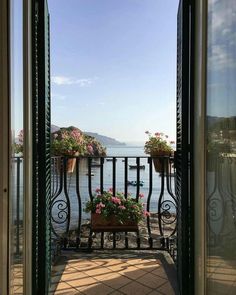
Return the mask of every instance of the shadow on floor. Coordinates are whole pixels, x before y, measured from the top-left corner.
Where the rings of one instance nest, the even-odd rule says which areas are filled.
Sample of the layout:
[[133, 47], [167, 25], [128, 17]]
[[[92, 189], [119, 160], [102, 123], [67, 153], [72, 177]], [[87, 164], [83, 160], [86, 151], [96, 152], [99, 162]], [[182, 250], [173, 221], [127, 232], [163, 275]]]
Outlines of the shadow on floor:
[[178, 294], [178, 290], [175, 266], [169, 255], [165, 252], [144, 251], [140, 252], [125, 251], [105, 252], [94, 251], [93, 253], [83, 253], [69, 252], [63, 254], [57, 264], [53, 267], [52, 278], [52, 286], [50, 294], [94, 294], [98, 295], [115, 294], [140, 295], [151, 294], [174, 295]]

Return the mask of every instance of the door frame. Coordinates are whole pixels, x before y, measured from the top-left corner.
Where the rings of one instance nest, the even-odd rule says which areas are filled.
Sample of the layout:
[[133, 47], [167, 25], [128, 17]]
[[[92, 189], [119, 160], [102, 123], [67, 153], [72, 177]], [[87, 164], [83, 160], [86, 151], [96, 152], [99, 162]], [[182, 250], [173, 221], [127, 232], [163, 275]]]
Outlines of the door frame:
[[[11, 3], [7, 0], [2, 0], [0, 3], [0, 57], [0, 111], [0, 160], [1, 164], [0, 175], [0, 294], [10, 294], [10, 282], [11, 274], [10, 263], [11, 259], [10, 256], [11, 242], [9, 222], [10, 196], [11, 150], [12, 141], [11, 128], [11, 95], [10, 91], [11, 79], [11, 22]], [[24, 201], [24, 211], [23, 238], [24, 242], [23, 247], [23, 254], [24, 258], [23, 263], [23, 290], [24, 294], [32, 294], [31, 289], [32, 282], [31, 278], [32, 270], [31, 262], [32, 250], [31, 239], [32, 241], [32, 206], [31, 202], [32, 198], [32, 122], [31, 113], [32, 113], [31, 66], [31, 0], [22, 0], [23, 12], [23, 88], [24, 104], [23, 108], [24, 134]]]
[[195, 42], [194, 77], [195, 75], [194, 84], [194, 95], [195, 99], [194, 104], [194, 142], [193, 146], [194, 150], [194, 169], [193, 173], [194, 177], [194, 239], [194, 280], [195, 282], [194, 295], [202, 295], [206, 294], [206, 210], [205, 197], [206, 193], [205, 160], [205, 144], [206, 98], [206, 65], [207, 43], [207, 7], [208, 1], [204, 0], [198, 0], [196, 3], [196, 10], [195, 19], [196, 23], [195, 32]]
[[32, 121], [32, 0], [23, 0], [23, 95], [24, 99], [23, 104], [23, 115], [24, 137], [24, 294], [32, 294], [32, 225], [32, 206], [33, 188], [32, 184], [33, 166], [33, 134]]
[[0, 294], [7, 294], [8, 288], [8, 272], [6, 271], [8, 268], [8, 250], [9, 246], [8, 242], [8, 209], [9, 187], [9, 141], [10, 135], [9, 120], [9, 116], [8, 116], [10, 108], [9, 97], [9, 54], [8, 56], [9, 48], [8, 35], [9, 31], [8, 20], [8, 0], [2, 0], [0, 3], [0, 63], [0, 83], [0, 140], [1, 143], [0, 148], [0, 161], [1, 165], [0, 174]]

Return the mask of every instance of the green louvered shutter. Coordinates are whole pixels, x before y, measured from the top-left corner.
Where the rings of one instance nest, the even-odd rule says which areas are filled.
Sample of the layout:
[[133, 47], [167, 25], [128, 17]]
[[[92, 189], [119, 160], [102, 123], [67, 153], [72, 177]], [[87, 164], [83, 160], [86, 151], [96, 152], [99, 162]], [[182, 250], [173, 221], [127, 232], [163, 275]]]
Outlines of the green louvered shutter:
[[50, 284], [51, 268], [51, 232], [50, 209], [50, 197], [51, 193], [50, 189], [51, 183], [50, 131], [51, 126], [50, 113], [50, 73], [49, 16], [47, 2], [46, 0], [33, 1], [32, 14], [32, 45], [33, 43], [32, 66], [33, 108], [32, 112], [33, 116], [33, 206], [33, 255], [32, 259], [33, 269], [33, 294], [48, 294]]
[[177, 218], [178, 222], [177, 241], [177, 267], [179, 286], [181, 295], [187, 295], [194, 294], [193, 267], [193, 248], [194, 244], [193, 237], [193, 194], [192, 190], [193, 172], [193, 164], [192, 160], [193, 152], [193, 98], [194, 91], [193, 87], [194, 83], [193, 72], [194, 50], [194, 1], [190, 0], [180, 0], [179, 5], [177, 23], [177, 95], [176, 118], [177, 132], [175, 161], [176, 169], [176, 194], [178, 202], [178, 214]]

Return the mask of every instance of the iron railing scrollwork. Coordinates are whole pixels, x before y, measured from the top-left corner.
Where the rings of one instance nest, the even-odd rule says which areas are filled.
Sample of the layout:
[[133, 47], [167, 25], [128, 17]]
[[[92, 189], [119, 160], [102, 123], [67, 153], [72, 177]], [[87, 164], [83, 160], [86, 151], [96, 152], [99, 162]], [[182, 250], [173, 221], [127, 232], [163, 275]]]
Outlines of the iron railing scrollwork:
[[[153, 158], [149, 157], [122, 157], [78, 157], [74, 158], [76, 162], [74, 172], [69, 174], [67, 171], [67, 162], [74, 157], [52, 157], [51, 162], [51, 204], [50, 208], [51, 220], [52, 242], [56, 242], [60, 244], [62, 248], [67, 249], [87, 250], [98, 249], [160, 249], [170, 251], [172, 256], [176, 256], [176, 239], [178, 204], [175, 194], [175, 171], [172, 157], [160, 157], [162, 168], [160, 173], [155, 171], [153, 164]], [[144, 200], [146, 210], [152, 215], [144, 217], [139, 226], [138, 232], [107, 232], [95, 233], [91, 231], [90, 222], [90, 214], [84, 212], [84, 208], [87, 201], [93, 198], [96, 189], [99, 188], [101, 193], [111, 187], [113, 188], [113, 193], [115, 196], [116, 191], [122, 191], [126, 197], [131, 193], [137, 200], [141, 193], [145, 195]], [[128, 169], [131, 164], [136, 166], [136, 169]], [[130, 179], [137, 185], [134, 186], [130, 185]], [[141, 166], [145, 166], [145, 169], [140, 169]]]
[[[175, 187], [175, 183], [173, 163], [173, 158], [167, 157], [159, 157], [162, 163], [162, 171], [160, 174], [154, 171], [153, 160], [151, 157], [120, 157], [75, 157], [76, 162], [75, 169], [73, 174], [67, 172], [67, 160], [74, 157], [52, 158], [52, 212], [52, 231], [56, 237], [63, 240], [63, 244], [66, 248], [89, 249], [121, 248], [128, 249], [168, 249], [171, 244], [171, 249], [174, 249], [177, 218], [177, 200], [174, 193]], [[92, 233], [90, 226], [90, 216], [86, 215], [83, 210], [85, 203], [88, 199], [92, 200], [96, 188], [100, 189], [101, 193], [109, 187], [112, 187], [114, 195], [118, 190], [123, 191], [126, 198], [130, 192], [138, 200], [141, 191], [145, 191], [146, 210], [151, 212], [151, 216], [147, 216], [143, 221], [137, 233], [123, 232], [125, 233]], [[130, 186], [129, 179], [131, 176], [136, 186]], [[129, 166], [132, 162], [137, 168], [131, 171]], [[145, 177], [145, 183], [144, 188], [140, 185]], [[72, 211], [75, 211], [76, 206], [76, 213], [73, 217]], [[139, 167], [146, 166], [144, 171]]]
[[214, 160], [213, 166], [211, 162], [212, 169], [208, 171], [207, 184], [208, 191], [207, 196], [207, 217], [208, 233], [210, 240], [209, 247], [215, 247], [219, 246], [223, 242], [230, 245], [232, 241], [236, 239], [235, 231], [236, 227], [236, 189], [233, 185], [233, 178], [235, 174], [236, 168], [236, 158], [231, 154], [221, 154]]

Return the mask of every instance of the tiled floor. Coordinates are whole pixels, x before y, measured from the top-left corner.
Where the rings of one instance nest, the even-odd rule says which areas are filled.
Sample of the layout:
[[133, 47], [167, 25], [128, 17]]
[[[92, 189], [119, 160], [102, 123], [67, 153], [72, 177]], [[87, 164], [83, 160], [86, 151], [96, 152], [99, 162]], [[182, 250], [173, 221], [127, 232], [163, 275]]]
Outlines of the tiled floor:
[[138, 295], [147, 295], [145, 294], [155, 295], [159, 294], [166, 295], [178, 294], [177, 290], [175, 266], [167, 253], [160, 252], [139, 253], [129, 252], [113, 252], [94, 252], [90, 254], [84, 253], [68, 253], [62, 256], [57, 264], [53, 269], [52, 287], [51, 294], [89, 294], [104, 295], [108, 294], [119, 295], [117, 294]]
[[212, 256], [207, 258], [207, 288], [210, 290], [218, 290], [213, 294], [220, 295], [235, 295], [236, 293], [236, 260], [230, 259], [226, 259], [226, 257], [214, 256]]

